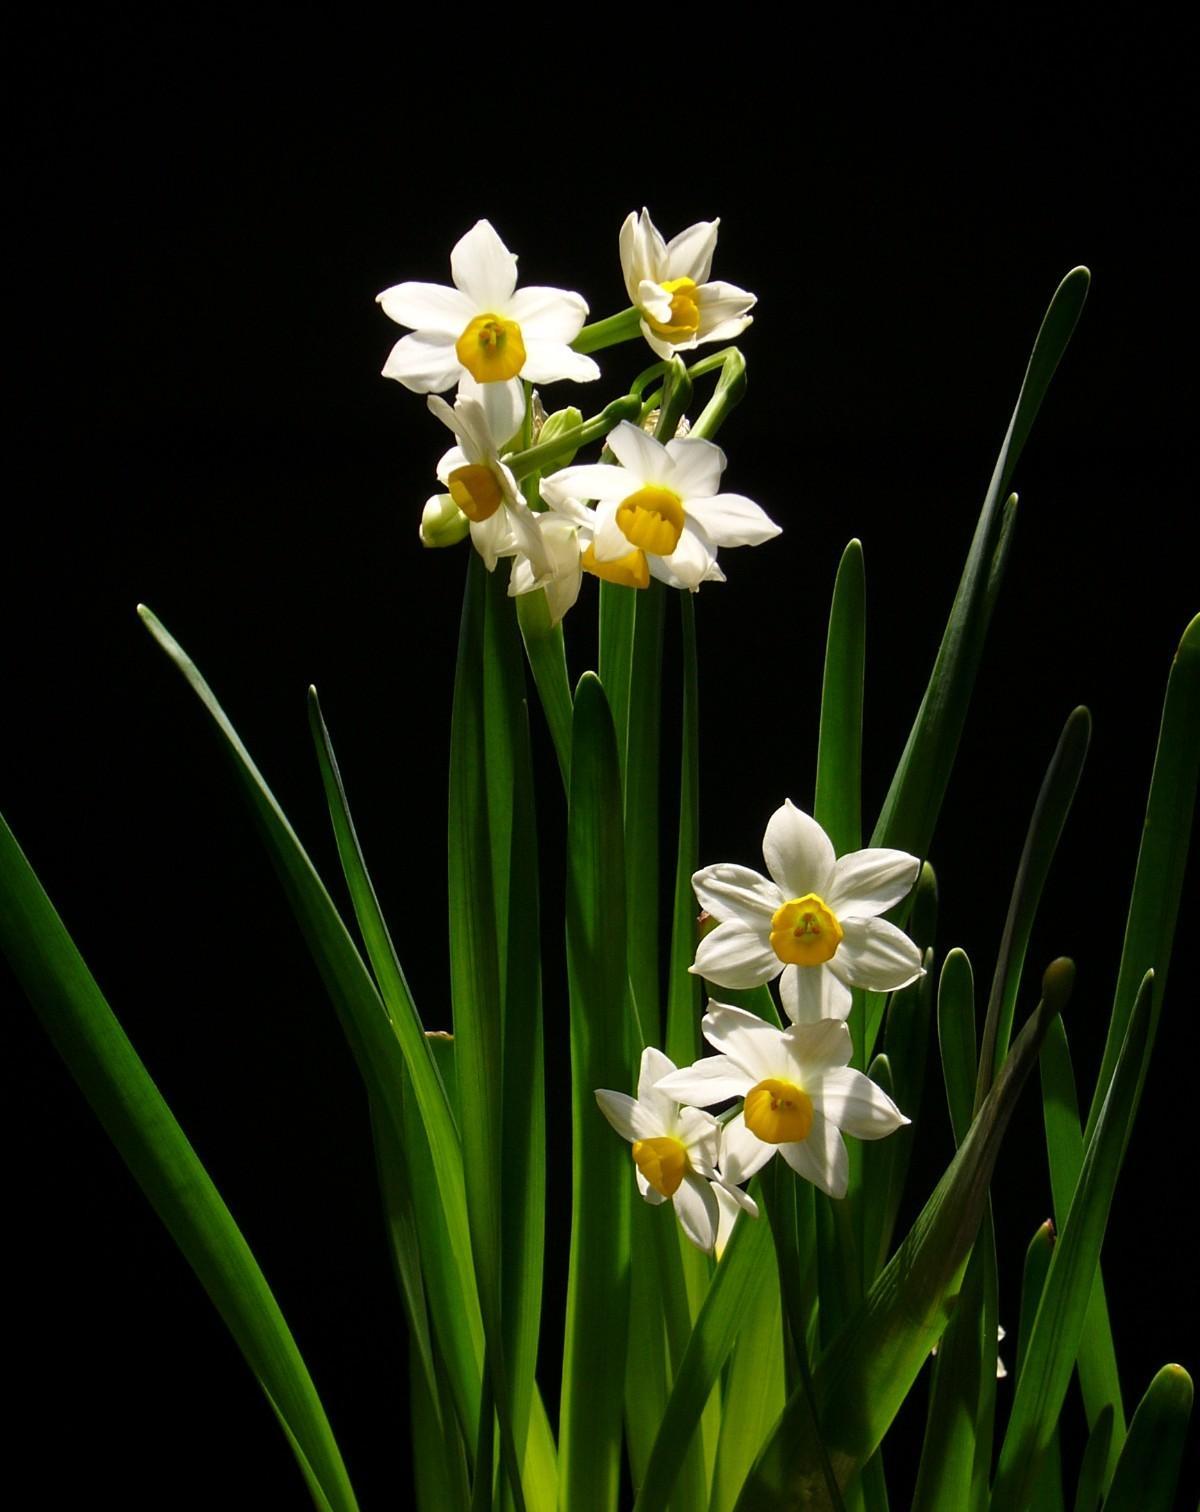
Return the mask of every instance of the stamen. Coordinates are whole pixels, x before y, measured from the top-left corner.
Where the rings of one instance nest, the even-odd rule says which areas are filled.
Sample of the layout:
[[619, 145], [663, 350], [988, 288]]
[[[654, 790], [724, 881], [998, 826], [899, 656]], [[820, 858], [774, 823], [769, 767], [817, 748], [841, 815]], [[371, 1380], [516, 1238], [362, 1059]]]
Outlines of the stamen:
[[792, 1143], [804, 1140], [809, 1134], [813, 1118], [813, 1105], [810, 1097], [801, 1087], [789, 1081], [773, 1078], [762, 1081], [747, 1093], [744, 1104], [744, 1119], [746, 1127], [762, 1141], [772, 1144]]
[[844, 936], [844, 932], [837, 918], [822, 899], [813, 893], [784, 903], [773, 915], [770, 942], [778, 958], [788, 964], [811, 966], [820, 965], [834, 956]]

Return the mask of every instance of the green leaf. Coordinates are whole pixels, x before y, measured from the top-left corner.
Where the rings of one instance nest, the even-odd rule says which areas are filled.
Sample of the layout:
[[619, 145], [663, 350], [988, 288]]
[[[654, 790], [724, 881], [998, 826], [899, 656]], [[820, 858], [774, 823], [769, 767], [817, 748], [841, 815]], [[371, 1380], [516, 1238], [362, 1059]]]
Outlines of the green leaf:
[[658, 950], [660, 813], [659, 808], [661, 689], [660, 684], [666, 587], [654, 578], [646, 589], [637, 591], [630, 670], [630, 698], [628, 706], [623, 771], [629, 981], [646, 1041], [657, 1045], [662, 1043]]
[[930, 679], [870, 843], [897, 848], [925, 856], [953, 765], [1011, 534], [1012, 506], [1007, 505], [1011, 477], [1042, 401], [1082, 309], [1090, 277], [1086, 268], [1077, 268], [1068, 273], [1056, 291], [1039, 330], [1013, 414], [999, 454]]
[[1111, 1201], [1122, 1158], [1126, 1129], [1147, 1057], [1152, 1001], [1152, 974], [1146, 974], [1095, 1132], [1089, 1143], [1069, 1213], [1053, 1255], [1024, 1360], [1018, 1376], [1011, 1414], [999, 1460], [992, 1504], [996, 1512], [1023, 1508], [1061, 1409], [1077, 1353]]
[[[773, 1277], [751, 1292], [726, 1377], [710, 1512], [732, 1512], [740, 1489], [786, 1399], [780, 1289]], [[739, 1217], [738, 1224], [761, 1220]]]
[[1175, 1492], [1185, 1445], [1193, 1397], [1193, 1384], [1186, 1370], [1171, 1363], [1159, 1370], [1135, 1412], [1104, 1506], [1105, 1512], [1169, 1512], [1175, 1504]]
[[[820, 1405], [820, 1428], [838, 1484], [844, 1488], [873, 1454], [944, 1329], [985, 1209], [988, 1183], [1004, 1132], [1022, 1087], [1036, 1059], [1047, 1024], [1068, 997], [1073, 973], [1068, 962], [1055, 962], [1044, 975], [1042, 1003], [1018, 1037], [998, 1079], [948, 1169], [908, 1235], [855, 1314], [824, 1353], [813, 1372], [816, 1399]], [[738, 1503], [743, 1512], [762, 1506], [780, 1509], [832, 1507], [811, 1423], [806, 1422], [802, 1397], [794, 1392]]]
[[636, 1083], [626, 1013], [625, 875], [621, 796], [615, 730], [603, 687], [595, 676], [585, 673], [576, 690], [568, 819], [567, 952], [570, 1005], [572, 1109], [572, 1214], [560, 1426], [560, 1498], [571, 1510], [606, 1512], [616, 1503], [620, 1475], [625, 1341], [628, 1301], [630, 1160], [626, 1149], [599, 1112], [593, 1095], [597, 1089], [626, 1090]]
[[[1200, 724], [1200, 615], [1185, 630], [1170, 672], [1127, 922], [1114, 1004], [1105, 1050], [1087, 1124], [1086, 1140], [1090, 1142], [1144, 973], [1153, 969], [1154, 981], [1150, 1037], [1152, 1044], [1161, 1006], [1186, 865], [1200, 762], [1200, 742], [1195, 737]], [[1129, 1114], [1131, 1120], [1141, 1093], [1140, 1083]]]
[[[1014, 1385], [1025, 1355], [1056, 1240], [1053, 1223], [1047, 1220], [1036, 1232], [1027, 1249], [1022, 1280], [1018, 1333], [1014, 1345], [1013, 1368], [1010, 1375]], [[1063, 1481], [1058, 1429], [1056, 1425], [1031, 1492], [1031, 1512], [1063, 1512]], [[1048, 1033], [1048, 1037], [1062, 1020], [1055, 1020]]]
[[325, 1412], [287, 1324], [245, 1240], [208, 1175], [121, 1028], [4, 820], [0, 817], [0, 942], [50, 1037], [112, 1141], [213, 1302], [274, 1409], [319, 1512], [355, 1512], [357, 1504]]
[[677, 594], [681, 615], [683, 678], [682, 696], [679, 817], [666, 1026], [666, 1053], [679, 1066], [689, 1065], [700, 1056], [700, 981], [689, 969], [694, 962], [698, 940], [697, 906], [691, 878], [699, 866], [699, 757], [698, 668], [693, 594]]
[[[1055, 1217], [1061, 1229], [1065, 1223], [1083, 1163], [1084, 1149], [1075, 1085], [1065, 1028], [1060, 1021], [1051, 1027], [1043, 1047], [1040, 1063], [1045, 1131]], [[1102, 1490], [1107, 1487], [1126, 1433], [1122, 1396], [1101, 1269], [1098, 1262], [1090, 1301], [1079, 1345], [1077, 1367], [1088, 1422], [1093, 1428], [1107, 1409], [1112, 1417], [1107, 1463], [1103, 1468]]]
[[[451, 922], [450, 959], [461, 1142], [471, 1244], [484, 1331], [487, 1378], [499, 1425], [501, 1458], [518, 1511], [524, 1512], [522, 1447], [519, 1443], [502, 1317], [503, 1219], [503, 990], [496, 914], [506, 921], [506, 885], [498, 893], [489, 810], [488, 772], [492, 755], [488, 743], [485, 682], [490, 647], [486, 630], [487, 576], [480, 556], [470, 553], [457, 659], [451, 728], [448, 851], [448, 909]], [[491, 1443], [488, 1423], [481, 1423], [479, 1443]], [[497, 817], [498, 851], [506, 849]], [[504, 879], [508, 878], [502, 854], [498, 868]], [[476, 1466], [477, 1487], [484, 1467]]]
[[667, 1506], [687, 1449], [700, 1421], [703, 1409], [745, 1321], [753, 1298], [766, 1286], [778, 1290], [769, 1225], [763, 1218], [755, 1220], [742, 1217], [737, 1222], [700, 1313], [678, 1373], [642, 1485], [638, 1488], [634, 1512], [656, 1512]]
[[517, 615], [526, 654], [550, 734], [565, 789], [569, 776], [572, 705], [562, 625], [551, 625], [549, 603], [543, 590], [516, 596]]
[[1109, 1460], [1114, 1420], [1113, 1408], [1109, 1404], [1099, 1415], [1090, 1433], [1081, 1464], [1074, 1504], [1074, 1512], [1099, 1512], [1103, 1502], [1106, 1477], [1106, 1466]]
[[835, 581], [825, 653], [813, 816], [829, 835], [838, 857], [861, 848], [861, 765], [865, 636], [865, 577], [861, 542], [854, 538], [844, 550]]
[[943, 965], [938, 991], [937, 1018], [940, 1053], [952, 1128], [956, 1145], [961, 1146], [971, 1125], [973, 1093], [976, 1077], [976, 1050], [973, 976], [969, 960], [961, 949], [955, 948], [949, 952]]
[[1026, 952], [1044, 885], [1080, 777], [1092, 731], [1089, 712], [1081, 706], [1069, 716], [1040, 789], [1022, 853], [1004, 927], [986, 1013], [975, 1100], [978, 1107], [1007, 1051]]

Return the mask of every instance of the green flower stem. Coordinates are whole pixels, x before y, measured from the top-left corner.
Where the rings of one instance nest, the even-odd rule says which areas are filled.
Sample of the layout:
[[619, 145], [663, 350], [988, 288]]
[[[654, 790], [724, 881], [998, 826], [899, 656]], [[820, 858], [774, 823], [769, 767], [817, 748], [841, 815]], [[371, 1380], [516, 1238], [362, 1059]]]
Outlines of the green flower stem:
[[625, 394], [618, 397], [596, 416], [580, 425], [561, 432], [551, 440], [505, 458], [505, 463], [518, 481], [541, 468], [542, 464], [559, 456], [570, 448], [577, 449], [606, 436], [622, 419], [636, 420], [642, 406], [636, 395]]
[[641, 313], [635, 306], [630, 307], [605, 319], [585, 325], [571, 344], [571, 348], [579, 353], [588, 354], [637, 337], [640, 333]]

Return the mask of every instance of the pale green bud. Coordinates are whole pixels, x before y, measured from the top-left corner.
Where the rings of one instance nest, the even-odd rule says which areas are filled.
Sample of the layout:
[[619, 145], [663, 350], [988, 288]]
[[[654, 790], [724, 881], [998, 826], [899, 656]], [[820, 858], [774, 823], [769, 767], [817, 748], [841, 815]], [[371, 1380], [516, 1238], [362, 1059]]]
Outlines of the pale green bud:
[[[541, 425], [536, 444], [543, 445], [552, 442], [559, 436], [582, 425], [583, 419], [582, 412], [576, 407], [570, 406], [548, 415]], [[549, 473], [570, 465], [576, 454], [578, 446], [568, 445], [564, 450], [551, 454], [541, 467], [541, 471]]]
[[467, 535], [470, 523], [467, 517], [457, 506], [449, 494], [441, 494], [430, 497], [423, 508], [419, 534], [422, 544], [428, 548], [441, 548], [455, 545]]

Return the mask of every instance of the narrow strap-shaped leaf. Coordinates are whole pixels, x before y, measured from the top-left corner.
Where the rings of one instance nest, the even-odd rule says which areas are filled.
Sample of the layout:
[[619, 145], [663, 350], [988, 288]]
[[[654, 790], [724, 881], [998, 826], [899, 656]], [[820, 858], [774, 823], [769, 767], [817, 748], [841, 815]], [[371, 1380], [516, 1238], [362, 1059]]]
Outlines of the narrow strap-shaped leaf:
[[[460, 1438], [442, 1439], [445, 1421], [439, 1398], [431, 1395], [425, 1374], [414, 1352], [409, 1361], [409, 1386], [413, 1444], [421, 1447], [413, 1456], [413, 1477], [417, 1512], [467, 1512], [470, 1505], [470, 1489], [466, 1462]], [[440, 1441], [446, 1444], [446, 1454], [424, 1450]]]
[[864, 1274], [869, 1284], [888, 1257], [922, 1110], [926, 1065], [935, 991], [934, 952], [930, 947], [924, 951], [924, 975], [908, 987], [892, 994], [888, 1011], [886, 1040], [888, 1061], [894, 1084], [893, 1098], [912, 1125], [898, 1130], [883, 1143], [893, 1146], [885, 1204], [878, 1222], [876, 1245], [864, 1244]]
[[[1053, 1223], [1048, 1219], [1036, 1232], [1027, 1249], [1023, 1271], [1017, 1338], [1013, 1342], [1013, 1363], [1009, 1376], [1015, 1385], [1028, 1344], [1056, 1239]], [[1031, 1512], [1059, 1512], [1063, 1507], [1063, 1481], [1058, 1429], [1056, 1425], [1031, 1492]], [[1056, 1020], [1048, 1035], [1061, 1020]]]
[[667, 1506], [689, 1443], [698, 1426], [703, 1409], [738, 1336], [753, 1294], [764, 1286], [777, 1284], [769, 1224], [761, 1217], [757, 1220], [739, 1219], [715, 1275], [681, 1364], [642, 1485], [638, 1489], [634, 1512], [656, 1512]]
[[119, 1153], [209, 1295], [272, 1405], [320, 1512], [356, 1512], [355, 1497], [325, 1412], [289, 1329], [251, 1251], [207, 1173], [120, 1026], [4, 820], [0, 816], [0, 942], [43, 1025]]
[[1075, 793], [1090, 741], [1091, 719], [1087, 709], [1076, 708], [1067, 720], [1041, 786], [1021, 856], [1001, 940], [985, 1018], [975, 1102], [978, 1107], [1007, 1051], [1026, 952], [1046, 878]]
[[1157, 1373], [1136, 1410], [1104, 1504], [1105, 1512], [1168, 1512], [1176, 1505], [1175, 1494], [1193, 1400], [1193, 1384], [1188, 1372], [1178, 1365], [1168, 1364]]
[[698, 662], [693, 594], [678, 594], [681, 615], [683, 684], [682, 697], [679, 816], [666, 1025], [666, 1053], [679, 1067], [691, 1064], [700, 1054], [700, 981], [689, 969], [694, 962], [697, 943], [697, 906], [691, 879], [699, 865], [699, 761]]
[[[774, 1278], [751, 1292], [724, 1384], [720, 1434], [709, 1512], [731, 1512], [746, 1476], [762, 1448], [766, 1435], [784, 1407], [786, 1399], [780, 1289]], [[757, 1221], [739, 1217], [738, 1223]]]
[[595, 676], [586, 673], [576, 688], [568, 817], [567, 951], [570, 1004], [572, 1111], [572, 1213], [560, 1425], [560, 1500], [572, 1512], [607, 1512], [615, 1505], [620, 1476], [625, 1343], [628, 1297], [630, 1171], [627, 1151], [598, 1110], [593, 1093], [599, 1089], [626, 1090], [635, 1080], [625, 1008], [626, 979], [625, 880], [621, 792], [614, 727], [603, 687]]
[[1107, 1464], [1109, 1459], [1114, 1417], [1110, 1404], [1102, 1411], [1090, 1433], [1081, 1462], [1074, 1503], [1073, 1512], [1100, 1512], [1104, 1497]]
[[870, 843], [900, 848], [921, 856], [926, 853], [956, 753], [1010, 535], [1003, 525], [1012, 474], [1055, 370], [1065, 350], [1082, 308], [1090, 277], [1085, 268], [1071, 270], [1055, 292], [1038, 333], [1013, 414], [996, 463], [931, 677]]
[[[366, 867], [330, 734], [323, 718], [315, 688], [309, 688], [309, 717], [338, 850], [357, 920], [381, 994], [404, 1057], [399, 1086], [389, 1086], [389, 1095], [400, 1109], [401, 1134], [378, 1097], [372, 1098], [377, 1156], [381, 1163], [400, 1150], [408, 1150], [416, 1225], [428, 1270], [431, 1308], [462, 1428], [472, 1445], [477, 1431], [477, 1405], [482, 1357], [482, 1324], [474, 1278], [470, 1266], [465, 1201], [456, 1124], [433, 1055], [431, 1038], [425, 1034]], [[442, 1170], [451, 1182], [453, 1211], [447, 1212], [443, 1183], [424, 1180], [424, 1170]], [[381, 1167], [386, 1212], [397, 1194], [386, 1186], [389, 1172]], [[421, 1124], [419, 1135], [414, 1128], [414, 1111]]]
[[565, 791], [569, 776], [572, 703], [562, 627], [550, 624], [550, 613], [544, 592], [539, 591], [516, 596], [517, 615], [526, 655], [550, 733]]
[[949, 952], [944, 963], [939, 984], [937, 1010], [938, 1037], [949, 1112], [956, 1145], [961, 1146], [971, 1125], [973, 1092], [976, 1079], [976, 1050], [973, 976], [969, 960], [964, 951], [956, 948]]
[[[1060, 1227], [1065, 1224], [1083, 1162], [1084, 1150], [1074, 1078], [1065, 1027], [1059, 1020], [1048, 1033], [1040, 1059], [1044, 1123], [1055, 1217]], [[1122, 1395], [1101, 1269], [1098, 1261], [1091, 1296], [1080, 1340], [1077, 1363], [1080, 1386], [1089, 1425], [1094, 1426], [1107, 1408], [1112, 1415], [1107, 1464], [1103, 1468], [1102, 1489], [1106, 1489], [1126, 1432]]]
[[639, 590], [601, 580], [599, 588], [598, 672], [610, 709], [616, 737], [620, 770], [623, 778], [625, 768], [635, 616]]
[[[922, 866], [908, 912], [906, 927], [910, 938], [924, 953], [934, 945], [937, 911], [937, 886], [935, 872], [926, 861]], [[862, 1059], [866, 1065], [875, 1051], [880, 1030], [883, 1026], [885, 1013], [895, 995], [884, 992], [865, 992], [863, 996], [865, 1007]], [[892, 1048], [889, 1044], [887, 1053], [892, 1054]]]
[[667, 589], [654, 578], [646, 589], [637, 591], [630, 672], [630, 691], [623, 772], [629, 979], [646, 1041], [656, 1045], [662, 1042], [659, 971], [659, 851], [661, 828], [659, 807], [662, 644]]
[[[1009, 1118], [1036, 1058], [1046, 1027], [1069, 995], [1073, 974], [1068, 962], [1055, 962], [1044, 975], [1042, 1003], [1021, 1032], [993, 1088], [948, 1169], [905, 1240], [872, 1287], [862, 1306], [822, 1356], [813, 1372], [821, 1429], [839, 1486], [845, 1486], [873, 1454], [944, 1328], [986, 1205], [987, 1186]], [[779, 1508], [831, 1506], [812, 1433], [794, 1392], [738, 1503], [743, 1512], [762, 1506]]]
[[1122, 1158], [1127, 1124], [1146, 1062], [1153, 995], [1151, 973], [1144, 980], [1093, 1139], [1089, 1142], [1067, 1220], [1060, 1232], [1017, 1383], [1011, 1414], [998, 1464], [992, 1504], [996, 1512], [1018, 1512], [1023, 1507], [1060, 1412], [1075, 1360], [1113, 1193]]
[[1127, 920], [1114, 1004], [1102, 1063], [1087, 1123], [1086, 1141], [1090, 1141], [1144, 973], [1154, 970], [1154, 1005], [1150, 1031], [1153, 1039], [1161, 1006], [1186, 865], [1200, 765], [1200, 658], [1200, 615], [1189, 623], [1181, 640], [1169, 676], [1145, 818]]
[[[901, 1128], [885, 1139], [864, 1144], [862, 1152], [861, 1227], [863, 1274], [868, 1285], [876, 1276], [886, 1258], [884, 1252], [890, 1239], [889, 1214], [894, 1210], [893, 1193], [898, 1167], [906, 1144], [911, 1140], [911, 1129]], [[868, 1069], [869, 1078], [894, 1101], [899, 1102], [889, 1056], [882, 1054], [875, 1057]]]
[[[488, 750], [485, 708], [486, 588], [482, 558], [470, 553], [456, 667], [451, 729], [448, 858], [451, 982], [462, 1153], [471, 1244], [484, 1333], [487, 1382], [499, 1425], [502, 1462], [519, 1512], [523, 1512], [522, 1455], [518, 1447], [502, 1320], [502, 1276], [503, 998], [487, 785]], [[490, 1428], [481, 1420], [479, 1442], [490, 1445]], [[485, 1467], [475, 1465], [476, 1496]]]
[[628, 1458], [634, 1486], [642, 1482], [670, 1393], [670, 1381], [665, 1326], [660, 1294], [661, 1285], [651, 1225], [658, 1214], [635, 1189], [626, 1196], [630, 1204], [630, 1282], [628, 1339], [625, 1366], [625, 1412]]
[[845, 547], [836, 576], [827, 635], [822, 692], [814, 807], [814, 817], [828, 834], [838, 857], [861, 848], [861, 767], [865, 638], [865, 577], [861, 542], [854, 539]]

